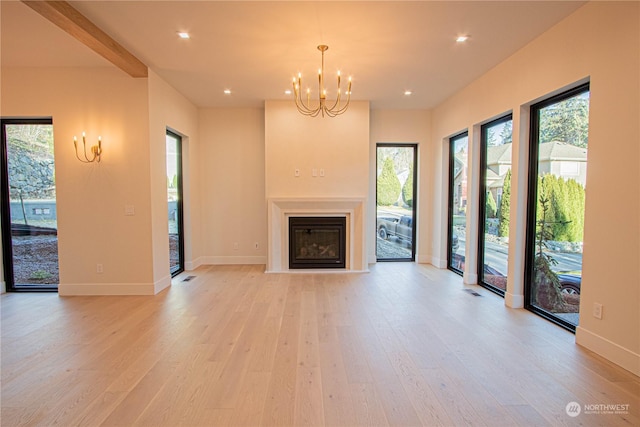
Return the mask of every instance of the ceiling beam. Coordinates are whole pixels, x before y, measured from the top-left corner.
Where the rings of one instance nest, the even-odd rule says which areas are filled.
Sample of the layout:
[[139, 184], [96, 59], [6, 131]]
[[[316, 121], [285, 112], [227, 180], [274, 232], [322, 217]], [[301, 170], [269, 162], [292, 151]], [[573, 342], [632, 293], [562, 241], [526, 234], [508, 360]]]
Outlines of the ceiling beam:
[[62, 29], [75, 38], [133, 77], [148, 77], [148, 67], [142, 62], [89, 20], [66, 1], [32, 1], [22, 0], [22, 2]]

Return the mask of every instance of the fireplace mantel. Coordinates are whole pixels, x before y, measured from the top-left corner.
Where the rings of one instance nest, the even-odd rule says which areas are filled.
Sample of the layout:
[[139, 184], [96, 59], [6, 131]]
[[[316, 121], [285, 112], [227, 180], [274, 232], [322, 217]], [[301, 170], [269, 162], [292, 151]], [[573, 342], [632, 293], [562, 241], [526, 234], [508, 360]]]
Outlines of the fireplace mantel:
[[[268, 239], [267, 272], [289, 272], [288, 247], [288, 220], [289, 216], [342, 216], [346, 217], [347, 233], [346, 268], [334, 271], [349, 272], [364, 272], [368, 271], [366, 259], [365, 216], [366, 198], [269, 198], [268, 203]], [[316, 270], [296, 270], [296, 272], [314, 272]], [[327, 269], [321, 272], [327, 273]]]

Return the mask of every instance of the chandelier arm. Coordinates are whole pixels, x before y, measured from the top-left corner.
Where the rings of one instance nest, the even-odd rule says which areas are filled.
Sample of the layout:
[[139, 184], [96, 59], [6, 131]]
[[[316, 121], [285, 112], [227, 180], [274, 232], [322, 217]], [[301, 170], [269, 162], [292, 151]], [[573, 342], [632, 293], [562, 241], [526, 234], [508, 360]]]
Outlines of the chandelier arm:
[[298, 74], [297, 83], [295, 77], [293, 80], [294, 98], [297, 109], [301, 114], [312, 117], [315, 117], [321, 114], [323, 118], [326, 114], [329, 117], [334, 117], [343, 113], [347, 110], [350, 103], [351, 87], [351, 77], [349, 80], [346, 103], [341, 107], [342, 98], [341, 93], [341, 81], [340, 72], [338, 72], [337, 91], [337, 95], [335, 101], [331, 106], [327, 106], [326, 93], [324, 89], [324, 53], [329, 47], [325, 45], [319, 45], [317, 49], [321, 51], [321, 68], [318, 75], [318, 87], [319, 91], [318, 98], [319, 103], [317, 108], [312, 108], [310, 89], [307, 90], [307, 98], [306, 102], [303, 100], [301, 90], [301, 74]]
[[338, 92], [336, 100], [332, 106], [329, 109], [327, 109], [332, 111], [336, 109], [336, 106], [339, 110], [340, 109], [340, 105], [341, 93], [339, 87], [338, 88]]

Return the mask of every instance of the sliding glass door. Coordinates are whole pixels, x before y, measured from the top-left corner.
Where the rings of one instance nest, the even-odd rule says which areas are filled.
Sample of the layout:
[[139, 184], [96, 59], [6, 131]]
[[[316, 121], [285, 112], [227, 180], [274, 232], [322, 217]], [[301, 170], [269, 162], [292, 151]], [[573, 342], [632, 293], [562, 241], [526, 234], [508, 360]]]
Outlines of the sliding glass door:
[[377, 147], [377, 184], [376, 255], [378, 261], [415, 261], [416, 214], [416, 170], [417, 144], [393, 144], [379, 143]]
[[184, 271], [184, 242], [183, 219], [182, 165], [182, 138], [177, 134], [167, 130], [166, 135], [167, 172], [168, 227], [170, 254], [170, 270], [172, 277]]
[[589, 88], [587, 84], [548, 99], [531, 107], [531, 117], [532, 135], [530, 151], [530, 168], [526, 284], [526, 306], [531, 310], [573, 331], [578, 324], [581, 287], [582, 255], [588, 144]]
[[462, 275], [465, 270], [466, 217], [467, 207], [468, 139], [468, 133], [464, 132], [451, 138], [449, 142], [449, 182], [448, 225], [447, 264], [448, 268], [457, 273]]
[[29, 291], [56, 290], [59, 282], [56, 195], [52, 118], [42, 119], [2, 119], [1, 128], [1, 151], [2, 221], [3, 257], [5, 280], [9, 291]]

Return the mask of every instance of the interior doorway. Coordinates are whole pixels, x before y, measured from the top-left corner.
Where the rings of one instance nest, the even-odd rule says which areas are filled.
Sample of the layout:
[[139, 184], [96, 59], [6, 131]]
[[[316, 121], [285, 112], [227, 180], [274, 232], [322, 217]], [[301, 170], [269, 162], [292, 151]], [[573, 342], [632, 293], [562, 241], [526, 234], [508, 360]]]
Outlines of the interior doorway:
[[59, 282], [57, 221], [53, 127], [51, 118], [1, 119], [1, 180], [2, 194], [1, 201], [3, 264], [7, 291], [56, 291]]
[[376, 150], [377, 177], [376, 188], [376, 257], [378, 261], [415, 261], [416, 221], [416, 206], [417, 144], [387, 143], [378, 143]]

